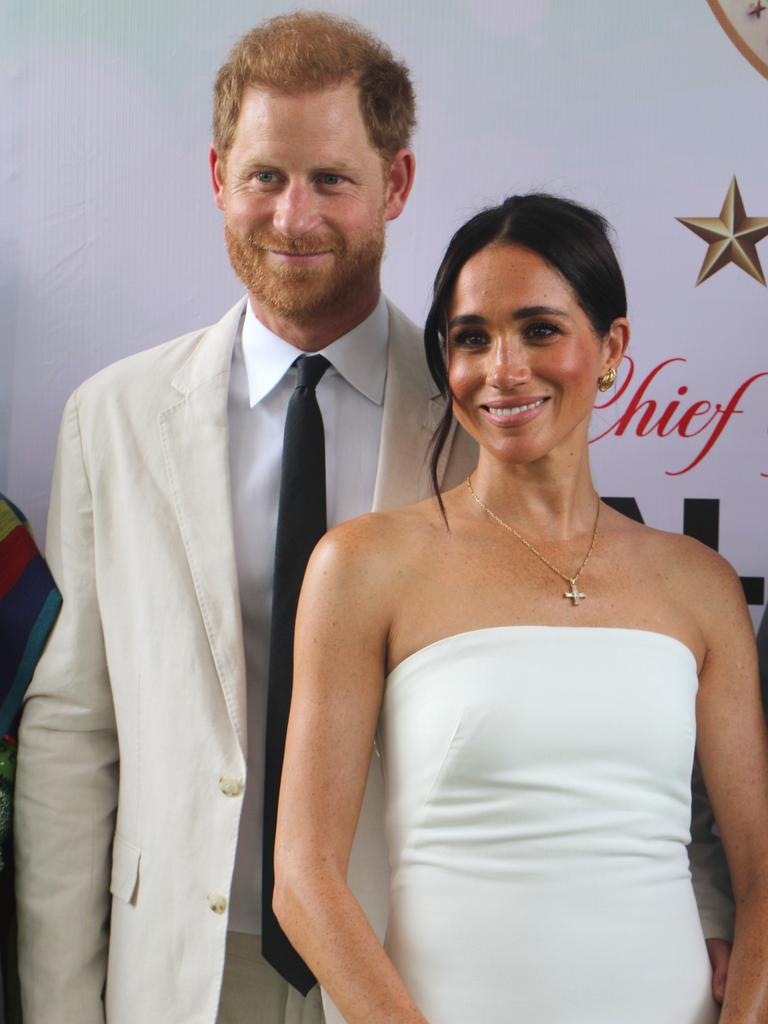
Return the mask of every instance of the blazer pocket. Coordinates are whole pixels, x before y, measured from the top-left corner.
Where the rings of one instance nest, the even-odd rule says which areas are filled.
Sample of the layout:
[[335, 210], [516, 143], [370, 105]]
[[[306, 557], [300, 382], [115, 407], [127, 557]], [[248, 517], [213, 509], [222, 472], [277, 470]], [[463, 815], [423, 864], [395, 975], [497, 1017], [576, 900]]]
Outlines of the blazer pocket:
[[116, 832], [114, 839], [112, 854], [112, 869], [110, 885], [110, 891], [113, 895], [127, 903], [135, 905], [138, 899], [141, 855], [140, 848], [131, 843]]

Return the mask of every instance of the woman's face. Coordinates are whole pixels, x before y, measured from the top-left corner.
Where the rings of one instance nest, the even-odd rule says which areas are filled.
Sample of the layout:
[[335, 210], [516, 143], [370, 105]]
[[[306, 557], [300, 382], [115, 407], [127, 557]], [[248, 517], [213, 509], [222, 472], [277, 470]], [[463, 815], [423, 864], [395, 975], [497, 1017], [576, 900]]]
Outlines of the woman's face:
[[496, 242], [472, 256], [459, 273], [447, 314], [448, 375], [456, 418], [481, 446], [500, 460], [512, 463], [530, 463], [564, 446], [585, 446], [598, 378], [619, 361], [629, 338], [627, 320], [616, 320], [605, 339], [599, 339], [568, 282], [553, 267], [528, 248]]

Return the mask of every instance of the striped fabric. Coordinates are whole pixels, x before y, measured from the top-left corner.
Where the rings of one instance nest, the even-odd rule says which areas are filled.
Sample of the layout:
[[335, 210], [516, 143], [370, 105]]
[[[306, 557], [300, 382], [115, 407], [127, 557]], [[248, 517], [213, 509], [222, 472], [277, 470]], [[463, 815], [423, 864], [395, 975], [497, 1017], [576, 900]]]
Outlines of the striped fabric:
[[0, 493], [0, 739], [12, 728], [38, 660], [58, 614], [62, 598], [45, 563], [36, 546], [28, 522], [18, 508]]

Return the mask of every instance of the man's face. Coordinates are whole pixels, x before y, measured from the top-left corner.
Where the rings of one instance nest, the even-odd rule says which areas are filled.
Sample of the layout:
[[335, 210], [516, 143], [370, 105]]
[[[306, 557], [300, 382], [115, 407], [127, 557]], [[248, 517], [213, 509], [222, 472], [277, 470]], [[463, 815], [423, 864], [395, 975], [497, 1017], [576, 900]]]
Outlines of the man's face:
[[384, 222], [398, 215], [407, 195], [400, 196], [390, 170], [369, 140], [360, 111], [357, 85], [349, 82], [319, 91], [292, 95], [248, 88], [243, 95], [234, 141], [223, 163], [212, 151], [212, 164], [217, 203], [224, 212], [226, 241], [232, 266], [254, 300], [274, 315], [301, 325], [336, 311], [365, 290], [377, 291], [379, 270], [384, 248]]

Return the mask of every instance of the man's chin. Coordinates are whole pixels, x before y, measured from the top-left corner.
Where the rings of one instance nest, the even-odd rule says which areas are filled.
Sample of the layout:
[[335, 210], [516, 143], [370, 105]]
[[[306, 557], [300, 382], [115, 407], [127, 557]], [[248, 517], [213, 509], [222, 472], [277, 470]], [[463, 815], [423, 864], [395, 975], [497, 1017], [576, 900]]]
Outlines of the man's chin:
[[348, 291], [331, 293], [326, 289], [314, 291], [311, 287], [287, 286], [283, 280], [279, 288], [248, 288], [249, 293], [255, 301], [271, 314], [302, 326], [308, 325], [322, 317], [326, 317], [339, 309], [343, 310], [349, 302], [349, 295]]
[[225, 230], [230, 258], [233, 268], [255, 303], [261, 306], [265, 312], [300, 326], [309, 326], [321, 319], [342, 315], [360, 302], [361, 294], [367, 294], [371, 280], [376, 280], [383, 252], [383, 231], [373, 236], [355, 252], [335, 252], [332, 260], [324, 260], [319, 264], [304, 266], [294, 264], [271, 266], [264, 253], [252, 248], [248, 249], [231, 231]]
[[308, 326], [322, 318], [342, 314], [359, 301], [360, 294], [366, 290], [373, 271], [368, 267], [356, 266], [354, 274], [339, 274], [337, 267], [332, 274], [328, 268], [310, 267], [282, 267], [279, 271], [266, 273], [260, 267], [258, 272], [238, 275], [254, 301], [263, 307], [267, 312], [301, 326]]

